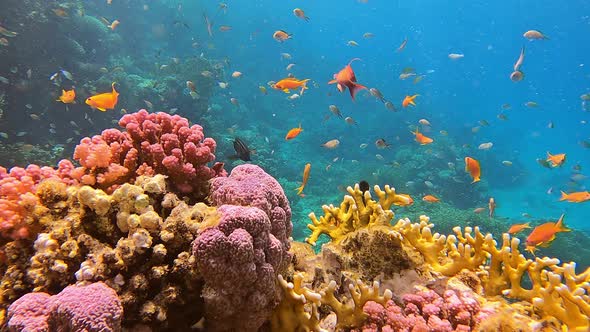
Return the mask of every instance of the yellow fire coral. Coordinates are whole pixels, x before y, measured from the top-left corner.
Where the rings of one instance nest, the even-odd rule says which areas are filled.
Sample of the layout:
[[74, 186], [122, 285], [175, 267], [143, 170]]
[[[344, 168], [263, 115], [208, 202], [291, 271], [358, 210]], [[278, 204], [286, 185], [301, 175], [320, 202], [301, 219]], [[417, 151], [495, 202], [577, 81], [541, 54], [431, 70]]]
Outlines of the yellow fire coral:
[[[307, 242], [314, 245], [321, 234], [327, 234], [334, 242], [339, 242], [348, 234], [362, 228], [370, 228], [375, 225], [389, 226], [391, 232], [398, 233], [404, 245], [413, 248], [421, 254], [431, 270], [446, 276], [453, 276], [465, 269], [474, 271], [481, 280], [486, 296], [502, 295], [515, 299], [529, 301], [542, 320], [558, 322], [571, 331], [588, 331], [590, 327], [590, 268], [577, 275], [575, 271], [575, 263], [560, 264], [559, 259], [544, 258], [526, 259], [519, 249], [520, 240], [503, 233], [502, 242], [499, 246], [491, 234], [482, 234], [478, 227], [453, 228], [455, 234], [447, 236], [432, 232], [433, 225], [427, 216], [420, 216], [420, 223], [412, 223], [407, 219], [403, 219], [393, 226], [390, 223], [394, 215], [390, 208], [392, 204], [403, 204], [405, 196], [396, 194], [395, 190], [387, 186], [384, 191], [375, 185], [378, 201], [373, 200], [369, 192], [362, 193], [356, 184], [354, 189], [350, 187], [340, 207], [323, 205], [324, 215], [318, 220], [314, 213], [309, 214], [312, 224], [307, 226], [313, 231]], [[521, 285], [525, 278], [530, 280], [532, 287], [528, 290]]]
[[302, 285], [304, 277], [302, 273], [296, 273], [293, 279], [293, 283], [288, 282], [280, 275], [279, 282], [283, 290], [284, 298], [274, 312], [271, 321], [272, 331], [322, 331], [319, 327], [319, 318], [318, 308], [322, 305], [330, 306], [337, 318], [336, 330], [340, 330], [361, 325], [366, 317], [362, 307], [370, 300], [384, 305], [394, 296], [390, 290], [385, 290], [381, 296], [379, 292], [379, 284], [376, 280], [372, 285], [368, 286], [359, 280], [351, 283], [348, 288], [351, 299], [350, 300], [344, 296], [339, 300], [336, 296], [337, 285], [335, 281], [331, 281], [325, 290], [318, 293]]
[[337, 208], [333, 204], [321, 206], [325, 214], [318, 219], [313, 211], [309, 216], [313, 223], [308, 225], [308, 228], [312, 230], [312, 234], [305, 240], [314, 246], [321, 233], [329, 236], [333, 242], [338, 242], [347, 234], [352, 232], [356, 229], [378, 225], [388, 225], [395, 215], [390, 209], [391, 205], [410, 205], [411, 199], [406, 195], [401, 195], [396, 193], [395, 189], [386, 185], [383, 192], [378, 186], [373, 187], [379, 199], [378, 203], [371, 199], [371, 195], [368, 190], [363, 194], [357, 183], [354, 188], [349, 186], [347, 190], [350, 195], [345, 195], [342, 203]]

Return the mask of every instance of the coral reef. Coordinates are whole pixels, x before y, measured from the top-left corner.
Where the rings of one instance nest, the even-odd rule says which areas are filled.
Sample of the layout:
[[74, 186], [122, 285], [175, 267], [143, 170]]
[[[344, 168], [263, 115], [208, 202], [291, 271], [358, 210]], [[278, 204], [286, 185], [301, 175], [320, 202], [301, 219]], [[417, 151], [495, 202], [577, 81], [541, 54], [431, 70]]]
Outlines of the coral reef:
[[[367, 318], [361, 327], [352, 331], [438, 331], [442, 332], [463, 331], [474, 331], [479, 330], [483, 322], [489, 321], [492, 316], [510, 314], [513, 321], [518, 322], [515, 330], [533, 330], [541, 324], [522, 314], [524, 308], [515, 309], [500, 301], [489, 301], [477, 294], [471, 289], [456, 279], [449, 279], [440, 295], [434, 290], [419, 285], [412, 293], [406, 293], [401, 297], [403, 304], [398, 305], [390, 299], [385, 305], [372, 301], [367, 302], [362, 309]], [[506, 331], [496, 326], [494, 331]], [[490, 330], [493, 325], [485, 327]]]
[[124, 132], [114, 129], [105, 130], [101, 135], [82, 139], [74, 153], [74, 158], [82, 165], [72, 173], [81, 183], [94, 186], [111, 192], [118, 186], [134, 180], [137, 175], [165, 174], [176, 190], [186, 194], [190, 193], [198, 197], [204, 197], [208, 192], [208, 180], [214, 177], [227, 175], [221, 163], [217, 163], [210, 168], [206, 165], [215, 159], [216, 142], [212, 139], [204, 137], [202, 126], [197, 125], [189, 126], [188, 120], [177, 115], [171, 115], [164, 113], [149, 113], [144, 109], [136, 113], [124, 115], [119, 122], [120, 127], [126, 128]]
[[329, 236], [331, 240], [337, 243], [347, 234], [359, 228], [376, 226], [381, 225], [388, 225], [394, 214], [390, 209], [391, 205], [410, 205], [413, 201], [409, 196], [401, 194], [397, 194], [395, 189], [386, 185], [383, 191], [377, 186], [373, 187], [378, 198], [379, 202], [372, 200], [369, 191], [363, 193], [357, 184], [354, 188], [350, 187], [347, 188], [348, 194], [338, 208], [332, 205], [327, 205], [321, 206], [325, 214], [318, 219], [313, 212], [309, 214], [312, 224], [307, 225], [313, 232], [305, 241], [314, 245], [321, 234], [325, 234]]
[[10, 331], [45, 331], [49, 330], [56, 331], [121, 331], [121, 324], [123, 309], [115, 291], [102, 282], [98, 282], [87, 285], [76, 285], [68, 286], [58, 294], [51, 296], [46, 293], [30, 293], [23, 296], [13, 303], [8, 310], [8, 321], [7, 326]]
[[155, 327], [184, 329], [196, 322], [200, 316], [199, 295], [202, 287], [189, 249], [201, 222], [216, 219], [215, 209], [200, 203], [190, 207], [166, 189], [166, 182], [163, 175], [152, 177], [139, 177], [135, 185], [125, 184], [109, 195], [100, 190], [89, 187], [66, 186], [63, 182], [52, 180], [42, 182], [36, 189], [38, 203], [28, 217], [39, 227], [39, 234], [34, 243], [15, 241], [7, 243], [4, 248], [5, 263], [1, 266], [3, 274], [0, 284], [3, 307], [29, 291], [55, 292], [77, 281], [103, 281], [118, 292], [125, 312], [125, 324], [143, 323]]
[[4, 168], [0, 166], [0, 239], [21, 239], [34, 237], [36, 235], [31, 217], [31, 213], [36, 207], [38, 203], [38, 197], [34, 195], [37, 186], [42, 180], [52, 179], [67, 183], [73, 182], [69, 177], [69, 172], [74, 168], [70, 161], [65, 160], [59, 163], [57, 170], [50, 167], [40, 167], [36, 165], [30, 165], [25, 169], [18, 167], [12, 168], [9, 172]]
[[243, 165], [235, 168], [228, 178], [218, 178], [212, 181], [211, 201], [218, 206], [217, 212], [220, 216], [218, 224], [203, 229], [194, 242], [194, 255], [198, 269], [205, 281], [203, 296], [205, 303], [205, 322], [208, 329], [221, 331], [228, 330], [257, 331], [268, 318], [280, 299], [280, 293], [276, 280], [278, 274], [284, 272], [291, 258], [288, 252], [291, 230], [290, 209], [280, 184], [256, 165]]
[[[498, 245], [491, 234], [482, 234], [478, 227], [454, 227], [454, 235], [444, 236], [432, 231], [433, 225], [428, 217], [421, 215], [419, 223], [411, 223], [408, 218], [399, 220], [394, 226], [390, 224], [394, 214], [390, 209], [395, 192], [387, 187], [388, 195], [375, 186], [379, 201], [372, 200], [370, 192], [361, 193], [357, 186], [348, 188], [349, 195], [345, 196], [340, 208], [324, 206], [325, 216], [318, 220], [314, 214], [310, 214], [312, 235], [307, 242], [314, 243], [318, 234], [325, 233], [337, 244], [345, 246], [346, 240], [365, 229], [366, 232], [384, 232], [399, 239], [399, 243], [389, 242], [394, 250], [404, 247], [404, 251], [414, 251], [422, 256], [425, 264], [420, 265], [426, 272], [430, 271], [436, 280], [438, 275], [450, 277], [462, 275], [474, 289], [486, 297], [503, 296], [512, 299], [526, 301], [534, 310], [534, 315], [539, 321], [573, 330], [586, 331], [590, 326], [589, 284], [590, 278], [590, 269], [576, 274], [575, 263], [560, 263], [559, 259], [543, 258], [527, 259], [519, 251], [520, 240], [503, 233], [502, 242]], [[349, 255], [338, 252], [336, 256], [338, 262], [351, 261], [347, 266], [357, 275], [372, 276], [371, 263], [363, 268]], [[294, 286], [282, 284], [286, 291], [292, 291]], [[371, 262], [380, 262], [381, 258], [373, 259], [363, 256]], [[523, 285], [526, 279], [530, 280], [530, 288]], [[426, 278], [430, 274], [423, 273]], [[329, 248], [329, 244], [322, 247]]]

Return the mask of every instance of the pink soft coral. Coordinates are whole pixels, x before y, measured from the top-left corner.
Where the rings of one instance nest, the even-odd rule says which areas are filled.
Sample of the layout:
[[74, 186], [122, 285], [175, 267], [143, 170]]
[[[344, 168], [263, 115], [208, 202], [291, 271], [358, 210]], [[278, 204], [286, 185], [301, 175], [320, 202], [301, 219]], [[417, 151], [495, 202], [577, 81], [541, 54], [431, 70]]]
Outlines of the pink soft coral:
[[30, 165], [26, 168], [14, 167], [8, 172], [5, 168], [0, 167], [0, 238], [19, 239], [30, 238], [36, 234], [31, 234], [30, 227], [31, 221], [29, 212], [33, 210], [38, 203], [38, 197], [34, 194], [38, 184], [44, 180], [49, 179], [55, 179], [70, 184], [75, 181], [69, 177], [70, 172], [74, 167], [70, 161], [62, 160], [59, 164], [58, 169], [54, 169], [50, 167], [40, 167], [36, 165]]
[[439, 332], [453, 332], [472, 331], [480, 321], [490, 314], [489, 309], [483, 310], [474, 293], [467, 290], [462, 291], [447, 289], [442, 296], [432, 290], [423, 288], [415, 293], [404, 294], [402, 298], [404, 304], [402, 308], [390, 300], [385, 307], [378, 303], [371, 301], [367, 302], [363, 308], [367, 318], [363, 326], [354, 331], [395, 331], [416, 332], [420, 331]]
[[132, 181], [139, 175], [165, 174], [179, 192], [203, 196], [207, 194], [207, 181], [214, 177], [227, 175], [221, 163], [215, 163], [211, 168], [207, 165], [215, 159], [216, 142], [212, 139], [204, 137], [203, 128], [197, 124], [190, 126], [188, 120], [177, 115], [170, 115], [166, 113], [149, 113], [144, 109], [136, 113], [124, 115], [118, 124], [126, 130], [108, 129], [95, 137], [82, 139], [73, 156], [82, 165], [74, 173], [78, 181], [109, 191], [124, 183]]

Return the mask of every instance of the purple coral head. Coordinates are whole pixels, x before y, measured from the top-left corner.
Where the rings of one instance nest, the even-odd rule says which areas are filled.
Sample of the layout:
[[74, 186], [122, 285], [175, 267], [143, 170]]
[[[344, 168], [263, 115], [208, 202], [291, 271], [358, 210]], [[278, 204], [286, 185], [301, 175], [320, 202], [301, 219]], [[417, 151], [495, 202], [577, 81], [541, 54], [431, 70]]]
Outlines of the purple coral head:
[[12, 303], [8, 309], [7, 316], [7, 325], [10, 331], [49, 331], [48, 319], [52, 306], [47, 305], [50, 301], [50, 294], [38, 292], [26, 294]]
[[84, 286], [68, 286], [58, 294], [53, 296], [45, 293], [34, 293], [26, 294], [11, 305], [8, 310], [8, 327], [10, 331], [121, 331], [121, 325], [123, 309], [119, 299], [115, 291], [102, 282], [98, 282]]
[[280, 299], [280, 293], [276, 283], [277, 275], [282, 267], [286, 265], [290, 256], [280, 241], [271, 232], [271, 223], [267, 214], [259, 208], [231, 205], [222, 205], [217, 210], [220, 215], [219, 224], [202, 232], [194, 242], [193, 250], [197, 266], [205, 282], [203, 296], [206, 306], [206, 321], [210, 328], [226, 330], [256, 331], [268, 318]]
[[275, 179], [258, 166], [249, 164], [246, 164], [235, 167], [232, 171], [229, 177], [221, 177], [213, 179], [211, 183], [211, 190], [210, 199], [214, 205], [219, 206], [226, 204], [256, 207], [265, 212], [268, 216], [271, 222], [271, 232], [288, 250], [289, 246], [289, 238], [292, 232], [291, 213], [291, 209], [287, 198], [284, 193], [283, 189]]
[[73, 285], [67, 287], [52, 299], [56, 304], [50, 315], [49, 321], [51, 330], [65, 329], [67, 331], [120, 331], [122, 318], [123, 309], [116, 292], [105, 284], [101, 282], [97, 282], [86, 286], [79, 286]]

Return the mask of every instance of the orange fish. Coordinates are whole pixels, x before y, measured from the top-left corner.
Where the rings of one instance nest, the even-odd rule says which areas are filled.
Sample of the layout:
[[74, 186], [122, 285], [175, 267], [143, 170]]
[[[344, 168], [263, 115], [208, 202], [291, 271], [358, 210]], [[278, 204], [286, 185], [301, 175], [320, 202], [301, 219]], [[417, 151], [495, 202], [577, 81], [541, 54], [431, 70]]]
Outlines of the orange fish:
[[590, 200], [590, 192], [586, 191], [582, 192], [575, 192], [568, 194], [562, 191], [561, 192], [561, 196], [560, 201], [566, 201], [578, 203], [583, 202]]
[[491, 219], [494, 215], [495, 210], [496, 206], [496, 204], [494, 199], [493, 197], [489, 199], [488, 207], [489, 211], [489, 216]]
[[548, 156], [546, 160], [552, 167], [557, 167], [562, 166], [566, 159], [566, 154], [560, 154], [552, 155], [548, 152], [547, 151], [547, 156]]
[[417, 128], [415, 132], [411, 132], [415, 135], [415, 141], [421, 144], [421, 145], [425, 145], [429, 144], [433, 142], [433, 139], [426, 136], [419, 132]]
[[432, 203], [441, 201], [436, 197], [432, 195], [427, 195], [423, 197], [422, 200], [428, 202]]
[[334, 79], [328, 82], [328, 84], [332, 84], [336, 83], [339, 91], [342, 92], [347, 88], [348, 88], [351, 96], [353, 101], [357, 92], [363, 89], [367, 89], [367, 87], [356, 83], [356, 77], [354, 72], [351, 66], [351, 63], [356, 60], [361, 60], [357, 58], [353, 58], [344, 68], [334, 75]]
[[56, 15], [60, 17], [64, 18], [69, 16], [68, 12], [62, 8], [55, 8], [57, 9], [52, 9], [52, 10], [55, 14]]
[[478, 161], [470, 157], [465, 157], [465, 171], [469, 173], [473, 179], [472, 183], [474, 183], [480, 181], [481, 171], [480, 166]]
[[293, 14], [297, 17], [305, 20], [308, 21], [310, 20], [309, 17], [306, 16], [303, 10], [299, 8], [295, 8], [293, 11]]
[[288, 132], [285, 137], [286, 140], [290, 140], [293, 139], [299, 135], [303, 130], [301, 126], [301, 124], [299, 124], [299, 127], [293, 128], [290, 130]]
[[416, 106], [414, 99], [418, 96], [420, 96], [417, 93], [416, 95], [410, 96], [407, 95], [402, 102], [402, 106], [405, 107], [409, 106], [410, 105]]
[[283, 30], [278, 30], [273, 33], [273, 39], [275, 39], [277, 41], [282, 43], [283, 42], [288, 39], [291, 39], [293, 35], [286, 32]]
[[108, 26], [109, 28], [114, 31], [116, 27], [120, 24], [120, 21], [119, 20], [115, 20], [109, 25]]
[[531, 252], [533, 255], [537, 246], [547, 247], [554, 240], [557, 233], [562, 232], [567, 232], [572, 231], [563, 224], [564, 214], [562, 214], [559, 219], [556, 223], [548, 222], [535, 227], [529, 235], [526, 240], [526, 250]]
[[308, 162], [305, 166], [303, 174], [303, 181], [301, 186], [295, 189], [295, 190], [299, 190], [298, 191], [297, 195], [302, 196], [303, 194], [302, 193], [305, 187], [308, 180], [310, 174], [311, 164], [309, 163]]
[[108, 109], [114, 109], [118, 101], [119, 93], [115, 89], [115, 81], [112, 84], [112, 92], [109, 92], [96, 95], [87, 98], [85, 103], [90, 106], [104, 112]]
[[281, 90], [286, 93], [290, 93], [290, 89], [295, 89], [301, 87], [300, 95], [303, 95], [304, 90], [308, 89], [307, 88], [306, 84], [310, 79], [299, 80], [295, 78], [288, 77], [279, 81], [273, 85], [273, 89]]
[[524, 229], [531, 228], [530, 223], [530, 222], [528, 223], [518, 224], [514, 224], [509, 228], [508, 233], [511, 234], [515, 234], [524, 230]]
[[472, 211], [475, 213], [480, 213], [486, 210], [484, 207], [479, 207], [477, 208], [476, 208]]
[[55, 101], [60, 101], [66, 104], [73, 103], [75, 103], [75, 91], [73, 88], [72, 90], [66, 91], [67, 90], [62, 90], [62, 95]]

